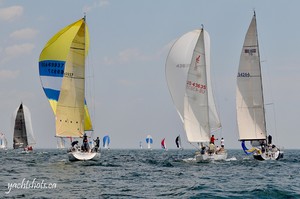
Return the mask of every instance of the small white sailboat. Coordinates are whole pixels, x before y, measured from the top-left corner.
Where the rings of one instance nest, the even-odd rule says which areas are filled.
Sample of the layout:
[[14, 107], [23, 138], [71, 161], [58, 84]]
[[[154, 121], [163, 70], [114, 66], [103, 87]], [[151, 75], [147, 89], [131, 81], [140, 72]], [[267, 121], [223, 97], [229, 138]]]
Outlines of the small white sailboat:
[[[250, 25], [246, 34], [241, 54], [237, 78], [236, 101], [237, 120], [239, 136], [239, 140], [242, 144], [242, 147], [246, 154], [253, 154], [254, 158], [260, 160], [277, 160], [283, 157], [283, 151], [276, 147], [272, 142], [272, 137], [267, 133], [265, 113], [263, 92], [262, 77], [260, 58], [258, 40], [257, 31], [256, 14], [254, 13]], [[250, 141], [252, 148], [248, 150], [245, 145], [245, 141]]]
[[[100, 156], [100, 152], [90, 147], [89, 140], [93, 136], [85, 134], [88, 132], [93, 132], [93, 127], [85, 97], [85, 73], [86, 67], [85, 60], [88, 52], [89, 44], [89, 33], [85, 17], [69, 25], [64, 28], [57, 33], [48, 41], [40, 55], [39, 62], [39, 72], [43, 88], [55, 115], [56, 129], [56, 137], [73, 138], [72, 146], [68, 151], [68, 156], [70, 161], [81, 160], [97, 160]], [[76, 139], [83, 138], [83, 142], [82, 147], [78, 147]]]
[[14, 133], [13, 134], [13, 148], [16, 149], [23, 148], [25, 152], [26, 151], [31, 151], [33, 150], [33, 146], [36, 142], [33, 134], [33, 130], [31, 120], [31, 115], [29, 109], [22, 102], [18, 108], [17, 108], [13, 114]]
[[153, 144], [153, 140], [151, 135], [147, 135], [146, 139], [147, 147], [147, 148], [151, 150], [152, 149], [151, 146]]
[[104, 149], [109, 149], [110, 141], [110, 137], [107, 135], [103, 137], [103, 145]]
[[164, 137], [161, 142], [161, 146], [163, 150], [164, 149], [166, 152], [168, 150], [166, 146], [166, 142]]
[[[200, 148], [210, 142], [210, 134], [215, 131], [221, 128], [221, 124], [219, 118], [216, 108], [213, 96], [210, 72], [210, 40], [208, 32], [202, 28], [187, 33], [181, 37], [173, 44], [166, 61], [166, 77], [169, 90], [178, 113], [183, 123], [187, 138], [190, 143], [197, 143], [197, 147], [200, 151]], [[217, 160], [226, 160], [228, 151], [224, 150], [218, 153], [217, 151], [200, 153], [198, 150], [195, 156], [196, 161]]]
[[7, 149], [7, 140], [4, 134], [2, 133], [0, 133], [0, 149]]
[[60, 138], [57, 138], [57, 148], [60, 149], [65, 149], [66, 147], [66, 139], [62, 137], [58, 137]]

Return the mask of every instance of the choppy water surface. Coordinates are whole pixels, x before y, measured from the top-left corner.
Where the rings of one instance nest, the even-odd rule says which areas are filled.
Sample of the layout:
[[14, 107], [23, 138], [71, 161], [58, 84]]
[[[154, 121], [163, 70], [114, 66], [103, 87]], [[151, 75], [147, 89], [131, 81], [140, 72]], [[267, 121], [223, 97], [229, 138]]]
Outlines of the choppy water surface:
[[[171, 150], [167, 151], [157, 150], [102, 150], [100, 161], [76, 162], [69, 162], [65, 150], [48, 149], [37, 149], [31, 153], [22, 153], [14, 150], [0, 151], [1, 169], [0, 198], [128, 198], [300, 198], [300, 150], [285, 150], [285, 158], [279, 161], [256, 161], [251, 156], [247, 156], [240, 150], [229, 150], [227, 161], [204, 163], [196, 163], [184, 160], [193, 157], [194, 150]], [[12, 187], [9, 193], [8, 187], [10, 183]]]

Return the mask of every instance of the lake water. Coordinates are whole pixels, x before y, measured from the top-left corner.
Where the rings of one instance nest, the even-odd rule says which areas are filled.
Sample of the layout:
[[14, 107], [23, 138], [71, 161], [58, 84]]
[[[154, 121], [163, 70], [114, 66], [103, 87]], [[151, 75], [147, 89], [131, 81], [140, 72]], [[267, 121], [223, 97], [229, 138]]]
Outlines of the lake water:
[[25, 153], [15, 150], [0, 151], [1, 171], [0, 198], [152, 198], [244, 198], [300, 198], [300, 150], [285, 150], [284, 158], [278, 161], [255, 161], [252, 156], [246, 156], [242, 150], [228, 150], [228, 159], [224, 161], [204, 163], [187, 162], [183, 160], [193, 157], [195, 150], [154, 150], [150, 151], [146, 149], [138, 150], [102, 150], [100, 161], [74, 162], [68, 162], [66, 150], [50, 149], [37, 149], [30, 153]]

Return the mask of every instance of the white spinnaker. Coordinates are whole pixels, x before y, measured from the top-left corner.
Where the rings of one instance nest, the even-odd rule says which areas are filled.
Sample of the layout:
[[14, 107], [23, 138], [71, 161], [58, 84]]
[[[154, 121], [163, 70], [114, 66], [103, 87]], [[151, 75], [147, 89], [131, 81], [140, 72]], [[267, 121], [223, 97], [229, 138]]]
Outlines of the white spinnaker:
[[166, 67], [165, 69], [168, 86], [173, 102], [180, 117], [183, 123], [184, 105], [184, 98], [186, 85], [187, 75], [193, 52], [199, 33], [199, 30], [195, 30], [185, 34], [176, 41], [171, 48], [168, 55], [166, 62]]
[[239, 140], [251, 140], [266, 139], [267, 134], [266, 131], [263, 94], [262, 85], [261, 67], [260, 62], [257, 33], [256, 16], [254, 15], [251, 22], [247, 32], [245, 38], [241, 54], [237, 78], [236, 100], [237, 120], [239, 135]]

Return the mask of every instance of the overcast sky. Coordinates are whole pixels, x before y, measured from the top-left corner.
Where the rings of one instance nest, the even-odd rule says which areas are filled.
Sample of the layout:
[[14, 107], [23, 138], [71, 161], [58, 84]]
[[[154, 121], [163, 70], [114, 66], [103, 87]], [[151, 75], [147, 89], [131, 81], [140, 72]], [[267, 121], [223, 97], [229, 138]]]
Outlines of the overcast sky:
[[93, 68], [95, 86], [92, 90], [95, 102], [92, 108], [95, 135], [101, 137], [107, 134], [111, 136], [111, 148], [138, 148], [141, 140], [145, 145], [145, 139], [148, 134], [152, 135], [154, 141], [153, 148], [160, 148], [160, 141], [165, 137], [168, 148], [175, 148], [175, 137], [181, 134], [183, 148], [193, 148], [187, 143], [180, 119], [170, 96], [165, 77], [165, 63], [168, 52], [173, 42], [185, 33], [198, 28], [203, 24], [211, 39], [211, 62], [216, 101], [223, 127], [222, 131], [216, 133], [216, 137], [225, 137], [226, 148], [240, 148], [236, 123], [235, 95], [236, 77], [243, 40], [255, 9], [257, 17], [260, 50], [264, 77], [265, 104], [274, 103], [267, 106], [267, 126], [277, 144], [286, 148], [299, 149], [300, 132], [298, 127], [300, 92], [299, 82], [300, 78], [300, 28], [299, 24], [300, 14], [300, 1], [296, 0], [253, 0], [249, 1], [227, 0], [126, 0], [60, 0], [50, 1], [28, 0], [24, 1], [0, 0], [0, 108], [0, 129], [8, 138], [9, 147], [12, 147], [12, 114], [22, 101], [31, 111], [33, 128], [37, 143], [36, 148], [56, 148], [55, 127], [54, 116], [40, 84], [38, 65], [39, 55], [45, 44], [57, 31], [81, 18], [86, 12], [91, 42], [88, 63]]

